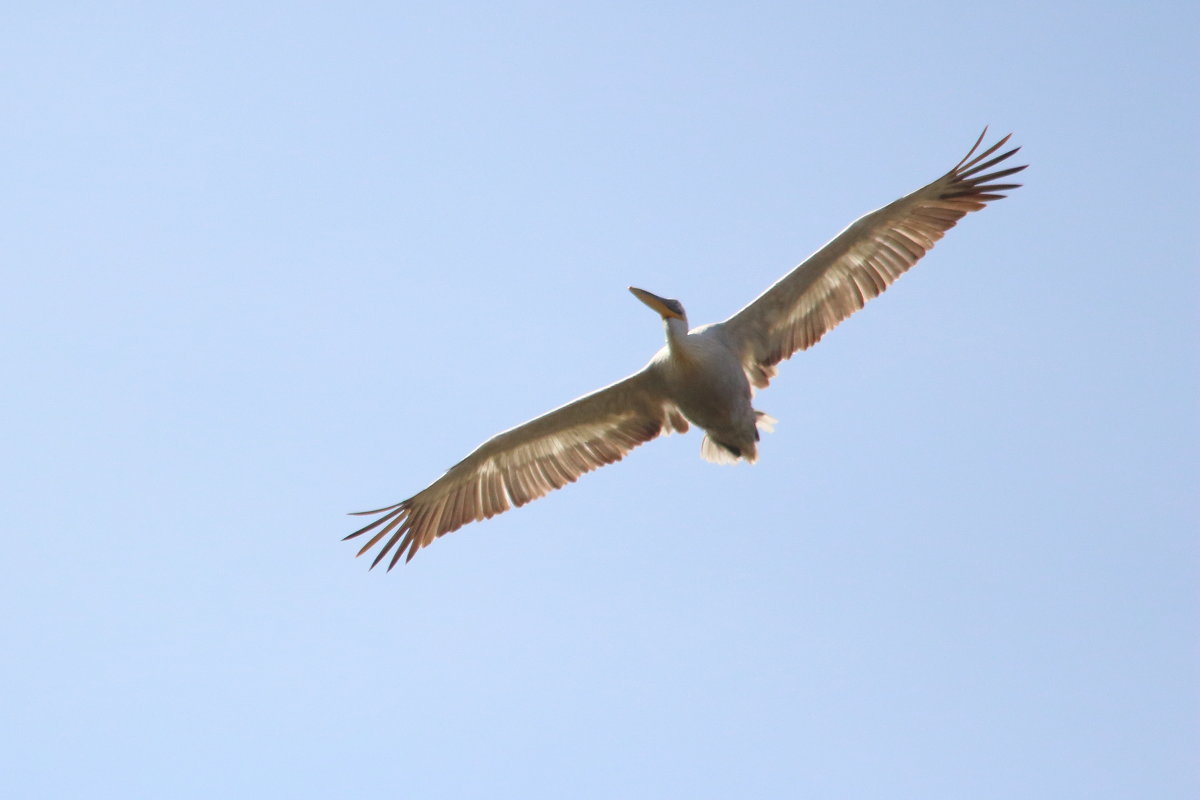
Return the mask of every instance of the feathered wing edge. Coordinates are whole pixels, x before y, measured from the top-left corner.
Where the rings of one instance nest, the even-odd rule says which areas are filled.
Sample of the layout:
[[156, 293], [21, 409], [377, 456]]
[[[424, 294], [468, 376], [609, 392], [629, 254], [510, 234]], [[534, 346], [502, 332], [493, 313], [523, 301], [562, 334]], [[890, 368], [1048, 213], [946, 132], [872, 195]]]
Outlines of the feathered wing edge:
[[389, 572], [404, 555], [406, 562], [434, 539], [472, 522], [486, 519], [539, 498], [597, 468], [620, 460], [631, 450], [663, 433], [687, 431], [688, 423], [661, 390], [656, 374], [648, 369], [491, 438], [428, 487], [407, 500], [388, 507], [356, 513], [357, 515], [384, 515], [344, 538], [348, 540], [376, 531], [358, 552], [359, 557], [386, 538], [371, 565], [372, 569], [394, 550], [388, 568]]
[[775, 373], [775, 364], [818, 342], [823, 335], [881, 293], [931, 249], [938, 240], [966, 214], [983, 208], [987, 202], [1005, 197], [1002, 192], [1016, 188], [1021, 184], [995, 182], [1024, 169], [1026, 165], [985, 172], [1017, 153], [1020, 147], [992, 156], [1010, 140], [1011, 133], [976, 155], [987, 132], [986, 128], [966, 156], [948, 173], [926, 186], [859, 219], [722, 325], [740, 353], [748, 377], [757, 388], [766, 387]]

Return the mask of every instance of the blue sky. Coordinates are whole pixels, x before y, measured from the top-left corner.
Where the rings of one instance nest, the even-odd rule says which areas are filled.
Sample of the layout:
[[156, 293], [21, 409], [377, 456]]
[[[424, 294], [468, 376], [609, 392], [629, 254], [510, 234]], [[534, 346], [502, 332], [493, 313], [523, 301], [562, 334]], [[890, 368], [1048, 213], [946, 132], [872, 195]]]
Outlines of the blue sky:
[[[7, 11], [0, 35], [3, 263], [5, 510], [3, 787], [10, 797], [819, 798], [1186, 798], [1200, 791], [1197, 498], [1198, 445], [1196, 5], [1191, 3], [607, 4], [48, 3]], [[448, 536], [390, 575], [353, 558], [348, 512], [407, 498], [488, 436], [640, 368], [662, 342], [660, 322], [624, 290], [630, 283], [684, 301], [694, 324], [725, 318], [857, 216], [920, 186], [957, 162], [985, 123], [1022, 146], [1024, 188], [963, 223], [892, 289], [784, 368], [756, 404], [781, 420], [754, 467], [718, 468], [700, 461], [698, 434], [661, 440], [535, 504]]]

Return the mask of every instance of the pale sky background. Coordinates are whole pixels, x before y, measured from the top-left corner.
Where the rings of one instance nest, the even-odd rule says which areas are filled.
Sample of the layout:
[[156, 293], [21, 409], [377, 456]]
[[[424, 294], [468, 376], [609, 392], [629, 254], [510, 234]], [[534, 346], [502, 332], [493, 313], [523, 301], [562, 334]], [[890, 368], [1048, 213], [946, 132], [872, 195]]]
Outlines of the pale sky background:
[[[1198, 188], [1200, 6], [1193, 2], [1132, 3], [233, 3], [25, 3], [5, 10], [0, 28], [2, 319], [4, 571], [0, 793], [11, 798], [1192, 798], [1200, 796]], [[661, 440], [535, 504], [444, 538], [390, 575], [353, 558], [348, 513], [410, 496], [488, 436], [640, 368], [663, 341], [660, 321], [625, 291], [630, 283], [684, 301], [694, 324], [724, 319], [856, 217], [932, 180], [960, 159], [985, 123], [1022, 146], [1024, 188], [965, 221], [890, 291], [784, 367], [756, 404], [781, 420], [754, 467], [719, 468], [700, 461], [698, 434]]]

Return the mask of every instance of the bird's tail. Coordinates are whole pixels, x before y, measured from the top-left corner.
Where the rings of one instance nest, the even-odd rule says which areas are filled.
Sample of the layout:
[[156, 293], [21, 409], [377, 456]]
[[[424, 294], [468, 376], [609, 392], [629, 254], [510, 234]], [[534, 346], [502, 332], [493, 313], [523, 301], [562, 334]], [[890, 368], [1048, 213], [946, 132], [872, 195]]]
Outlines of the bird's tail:
[[745, 458], [749, 461], [755, 460], [752, 454], [748, 459], [745, 450], [718, 442], [706, 433], [701, 443], [701, 457], [708, 462], [718, 464], [735, 464], [740, 458]]

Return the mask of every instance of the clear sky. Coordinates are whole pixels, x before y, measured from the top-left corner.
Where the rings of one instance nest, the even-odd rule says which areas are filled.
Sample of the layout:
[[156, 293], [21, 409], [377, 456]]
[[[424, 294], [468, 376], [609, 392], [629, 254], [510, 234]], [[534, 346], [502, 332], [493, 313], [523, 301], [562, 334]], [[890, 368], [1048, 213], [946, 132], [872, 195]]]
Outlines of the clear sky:
[[[1192, 798], [1200, 796], [1200, 547], [1198, 543], [1198, 6], [1194, 3], [239, 3], [23, 3], [6, 10], [0, 30], [3, 437], [4, 574], [0, 792], [12, 798]], [[412, 495], [488, 436], [640, 368], [663, 341], [660, 321], [625, 291], [630, 283], [684, 301], [694, 324], [724, 319], [853, 219], [937, 177], [960, 158], [986, 123], [1023, 146], [1024, 188], [965, 221], [889, 292], [788, 364], [756, 404], [780, 420], [755, 466], [716, 467], [700, 461], [697, 433], [661, 440], [535, 504], [444, 538], [389, 575], [353, 558], [348, 513]]]

